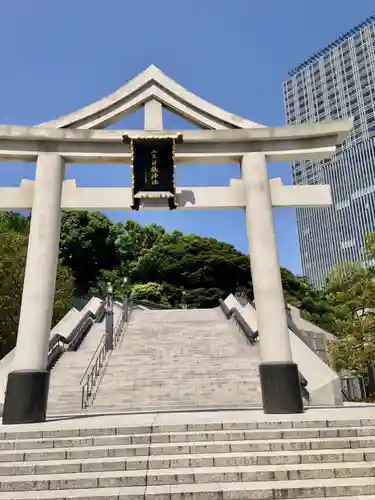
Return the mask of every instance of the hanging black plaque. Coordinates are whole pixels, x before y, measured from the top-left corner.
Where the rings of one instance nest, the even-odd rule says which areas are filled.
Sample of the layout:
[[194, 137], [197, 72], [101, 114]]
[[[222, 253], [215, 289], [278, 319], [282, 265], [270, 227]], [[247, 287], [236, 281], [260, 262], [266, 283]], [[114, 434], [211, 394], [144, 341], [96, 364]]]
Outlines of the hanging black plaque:
[[170, 209], [176, 208], [175, 199], [175, 167], [174, 163], [175, 151], [175, 138], [144, 137], [131, 140], [132, 178], [133, 209], [138, 210], [142, 199], [153, 198], [165, 198]]

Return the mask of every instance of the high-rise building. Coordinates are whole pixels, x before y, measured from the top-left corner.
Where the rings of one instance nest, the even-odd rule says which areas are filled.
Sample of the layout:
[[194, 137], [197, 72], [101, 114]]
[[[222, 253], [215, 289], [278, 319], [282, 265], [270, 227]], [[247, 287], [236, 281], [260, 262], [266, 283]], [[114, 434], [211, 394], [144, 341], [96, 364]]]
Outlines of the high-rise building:
[[291, 71], [283, 85], [286, 120], [288, 124], [295, 124], [354, 116], [354, 127], [344, 144], [339, 147], [331, 160], [295, 162], [292, 166], [293, 184], [331, 184], [333, 203], [332, 207], [297, 209], [297, 221], [303, 273], [313, 285], [319, 287], [324, 285], [327, 274], [335, 264], [346, 261], [359, 260], [367, 264], [364, 248], [364, 237], [367, 232], [375, 230], [375, 14]]

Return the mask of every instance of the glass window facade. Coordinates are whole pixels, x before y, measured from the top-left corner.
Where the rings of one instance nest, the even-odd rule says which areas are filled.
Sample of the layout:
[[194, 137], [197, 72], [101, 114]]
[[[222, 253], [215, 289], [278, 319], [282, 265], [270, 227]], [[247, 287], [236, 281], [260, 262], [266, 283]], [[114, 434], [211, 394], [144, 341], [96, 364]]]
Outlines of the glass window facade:
[[365, 232], [375, 231], [375, 15], [363, 23], [344, 35], [289, 73], [287, 80], [283, 83], [285, 111], [287, 124], [295, 124], [354, 116], [354, 125], [351, 132], [330, 161], [315, 161], [294, 162], [292, 166], [293, 184], [330, 184], [334, 204], [330, 207], [297, 209], [297, 221], [303, 273], [316, 288], [324, 285], [327, 274], [335, 264], [349, 260], [360, 260], [366, 265], [363, 249]]

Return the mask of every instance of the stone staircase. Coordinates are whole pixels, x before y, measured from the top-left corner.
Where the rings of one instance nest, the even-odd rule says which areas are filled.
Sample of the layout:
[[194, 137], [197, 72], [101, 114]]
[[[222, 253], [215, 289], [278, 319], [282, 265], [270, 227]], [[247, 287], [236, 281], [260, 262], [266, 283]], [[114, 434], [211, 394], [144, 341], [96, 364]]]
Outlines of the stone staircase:
[[148, 411], [182, 409], [244, 408], [261, 405], [261, 397], [258, 367], [260, 361], [259, 348], [248, 344], [244, 336], [233, 322], [226, 319], [220, 308], [203, 310], [175, 310], [135, 311], [131, 322], [127, 325], [121, 345], [111, 355], [96, 398], [89, 412]]
[[299, 420], [281, 421], [216, 421], [214, 416], [209, 423], [121, 426], [119, 418], [114, 426], [92, 426], [87, 418], [68, 424], [59, 422], [60, 428], [52, 430], [48, 422], [39, 426], [21, 426], [22, 430], [0, 427], [0, 499], [42, 499], [171, 500], [193, 499], [206, 500], [284, 499], [331, 498], [349, 497], [366, 500], [375, 500], [375, 418], [350, 420], [305, 420], [302, 415]]
[[[48, 401], [48, 415], [55, 415], [76, 414], [81, 412], [81, 394], [80, 381], [105, 332], [105, 320], [98, 323], [94, 323], [77, 351], [66, 351], [58, 361], [56, 365], [51, 371], [49, 396]], [[120, 314], [120, 307], [114, 307], [114, 324], [116, 324]]]

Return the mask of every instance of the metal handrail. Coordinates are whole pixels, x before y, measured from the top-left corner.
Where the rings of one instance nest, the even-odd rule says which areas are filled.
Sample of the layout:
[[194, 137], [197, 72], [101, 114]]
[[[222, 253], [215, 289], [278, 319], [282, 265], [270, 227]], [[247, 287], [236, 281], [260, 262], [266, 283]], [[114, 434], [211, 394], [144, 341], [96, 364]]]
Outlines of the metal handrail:
[[114, 348], [118, 346], [122, 337], [124, 324], [126, 323], [127, 317], [127, 311], [123, 310], [122, 311], [118, 319], [114, 328], [113, 343]]
[[258, 331], [254, 332], [243, 318], [239, 311], [235, 308], [232, 308], [229, 313], [229, 318], [231, 318], [235, 322], [237, 326], [240, 330], [245, 336], [247, 340], [251, 345], [255, 345], [257, 341], [259, 336]]
[[228, 308], [224, 301], [221, 299], [219, 299], [220, 305], [227, 319], [233, 319], [240, 330], [245, 336], [247, 341], [252, 345], [256, 344], [259, 336], [258, 331], [254, 332], [248, 324], [244, 319], [239, 311], [236, 307]]
[[106, 334], [107, 333], [104, 333], [100, 340], [98, 345], [88, 364], [86, 369], [80, 381], [80, 385], [82, 385], [84, 379], [87, 373], [90, 368], [95, 357], [101, 345], [105, 338]]
[[93, 388], [95, 387], [97, 379], [101, 371], [102, 366], [103, 367], [107, 352], [105, 340], [105, 334], [98, 345], [97, 352], [100, 346], [98, 354], [84, 383], [81, 382], [81, 409], [85, 409], [89, 406], [88, 402], [93, 395]]
[[[109, 354], [113, 351], [109, 349], [106, 340], [107, 332], [102, 336], [96, 349], [80, 381], [81, 393], [81, 409], [86, 409], [95, 398], [104, 369], [109, 358]], [[122, 309], [121, 313], [113, 330], [113, 349], [117, 348], [122, 338], [125, 323], [129, 320], [128, 303], [126, 303], [126, 307]]]

